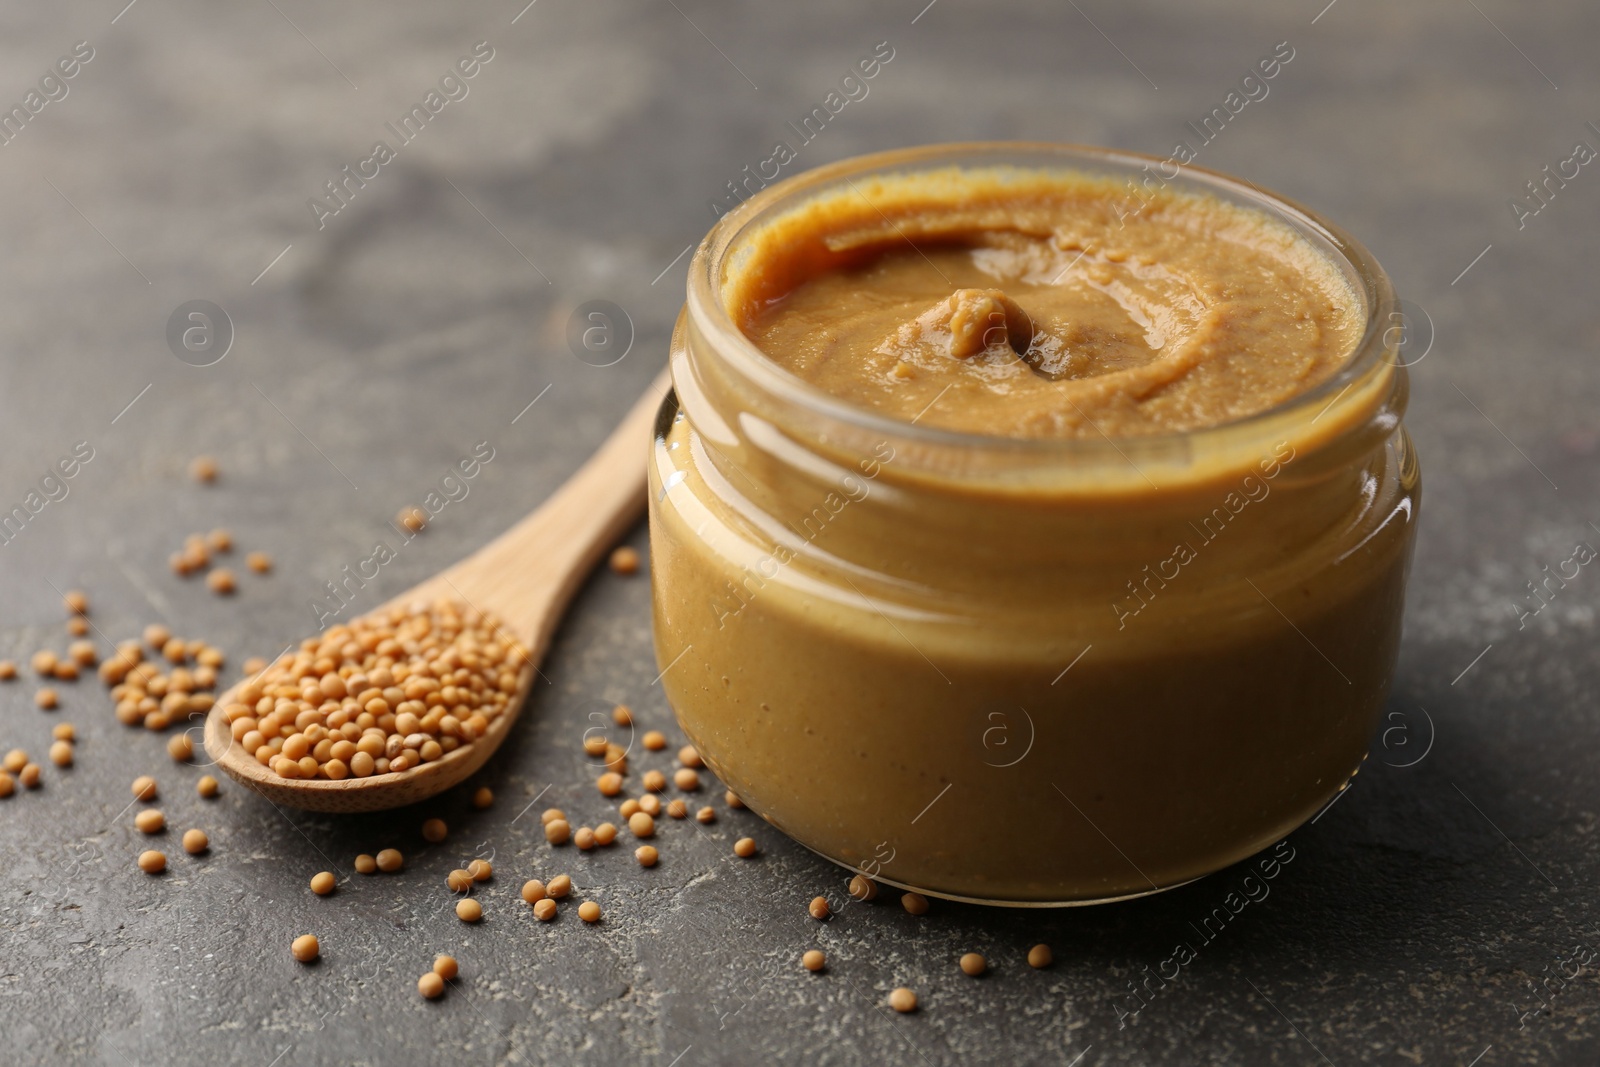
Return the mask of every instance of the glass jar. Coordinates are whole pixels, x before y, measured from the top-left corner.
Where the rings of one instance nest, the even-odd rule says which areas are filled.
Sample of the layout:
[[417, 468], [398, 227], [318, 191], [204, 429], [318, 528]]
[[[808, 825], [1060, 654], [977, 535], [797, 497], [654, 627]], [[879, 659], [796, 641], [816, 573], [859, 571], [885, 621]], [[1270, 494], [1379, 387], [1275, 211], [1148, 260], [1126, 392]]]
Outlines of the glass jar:
[[763, 356], [733, 322], [722, 298], [730, 277], [750, 264], [750, 235], [843, 184], [940, 168], [1043, 168], [1138, 180], [1160, 162], [1150, 157], [1072, 146], [985, 144], [919, 148], [845, 161], [772, 185], [720, 220], [697, 250], [670, 353], [674, 390], [660, 412], [649, 473], [655, 647], [667, 697], [702, 758], [752, 810], [795, 839], [844, 866], [924, 894], [1006, 905], [1061, 905], [1115, 900], [1169, 888], [1229, 865], [1279, 840], [1342, 790], [1364, 758], [1394, 671], [1419, 494], [1418, 465], [1402, 424], [1408, 378], [1395, 354], [1397, 301], [1387, 276], [1359, 244], [1319, 216], [1239, 181], [1191, 166], [1166, 183], [1274, 214], [1335, 264], [1363, 303], [1364, 337], [1337, 375], [1273, 409], [1225, 425], [1148, 437], [1051, 440], [986, 437], [892, 420], [813, 388]]

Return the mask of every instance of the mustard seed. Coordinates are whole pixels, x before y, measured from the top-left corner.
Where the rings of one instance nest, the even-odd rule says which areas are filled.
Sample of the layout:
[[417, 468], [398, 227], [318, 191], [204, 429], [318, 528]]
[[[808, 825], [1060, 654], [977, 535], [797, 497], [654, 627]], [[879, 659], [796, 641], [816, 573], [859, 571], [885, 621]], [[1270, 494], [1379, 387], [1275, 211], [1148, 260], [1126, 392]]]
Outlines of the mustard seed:
[[1027, 954], [1027, 961], [1032, 968], [1041, 969], [1049, 967], [1053, 961], [1053, 955], [1049, 946], [1041, 943], [1032, 947]]
[[546, 898], [546, 889], [543, 883], [537, 879], [531, 879], [522, 886], [521, 893], [522, 899], [531, 905], [537, 903]]
[[596, 782], [597, 787], [602, 795], [609, 797], [618, 795], [622, 791], [623, 781], [622, 776], [610, 771], [599, 776]]
[[58, 663], [58, 659], [55, 653], [49, 650], [40, 650], [31, 657], [30, 664], [35, 673], [44, 676], [51, 676]]
[[639, 799], [638, 803], [640, 811], [653, 817], [659, 817], [662, 811], [662, 802], [658, 795], [648, 794]]
[[756, 842], [750, 837], [739, 838], [734, 845], [734, 853], [741, 858], [750, 858], [757, 854], [758, 849]]
[[92, 667], [96, 665], [98, 657], [94, 642], [87, 640], [81, 640], [70, 643], [68, 654], [80, 667]]
[[199, 796], [208, 799], [215, 798], [219, 792], [219, 784], [216, 778], [210, 775], [204, 775], [197, 781], [196, 789]]
[[597, 842], [592, 828], [585, 826], [579, 828], [574, 834], [573, 840], [579, 850], [588, 851], [596, 847]]
[[685, 801], [680, 798], [676, 798], [669, 802], [666, 808], [667, 814], [672, 818], [681, 820], [686, 818], [688, 814], [688, 807]]
[[986, 959], [980, 953], [967, 953], [960, 958], [959, 965], [961, 970], [968, 976], [976, 977], [985, 973], [987, 969]]
[[45, 687], [38, 690], [35, 696], [35, 703], [40, 709], [48, 710], [56, 708], [59, 703], [59, 698], [55, 688]]
[[431, 818], [422, 823], [421, 831], [423, 838], [430, 843], [439, 843], [445, 840], [448, 832], [447, 826], [443, 819]]
[[273, 561], [267, 553], [259, 551], [253, 551], [246, 556], [246, 565], [253, 572], [257, 574], [265, 574], [271, 571], [273, 567]]
[[469, 892], [475, 881], [467, 870], [458, 868], [449, 872], [446, 879], [448, 888], [452, 891], [458, 893]]
[[79, 616], [74, 616], [69, 618], [66, 624], [66, 628], [69, 634], [75, 637], [85, 637], [89, 632], [90, 627], [87, 620]]
[[148, 802], [156, 799], [158, 790], [156, 780], [149, 776], [139, 776], [134, 781], [131, 788], [134, 796], [141, 801]]
[[6, 753], [3, 761], [0, 765], [7, 771], [13, 773], [19, 772], [29, 761], [27, 754], [23, 749], [13, 749]]
[[894, 1011], [902, 1013], [909, 1013], [915, 1011], [918, 1003], [916, 994], [908, 988], [901, 987], [892, 991], [888, 997], [888, 1004]]
[[267, 663], [265, 659], [261, 657], [248, 657], [241, 666], [243, 673], [247, 676], [252, 676], [260, 674], [267, 667]]
[[468, 864], [467, 871], [476, 883], [490, 880], [494, 874], [491, 864], [487, 861], [482, 859], [474, 859]]
[[564, 819], [555, 819], [544, 825], [544, 831], [548, 842], [553, 845], [563, 845], [571, 838], [571, 829], [569, 823]]
[[414, 506], [407, 506], [397, 513], [396, 522], [412, 533], [417, 533], [423, 530], [427, 524], [427, 514], [421, 508]]
[[536, 902], [533, 906], [533, 913], [538, 920], [545, 922], [551, 921], [557, 916], [558, 908], [555, 900], [546, 897]]
[[233, 540], [230, 532], [223, 528], [215, 528], [206, 537], [206, 543], [214, 552], [230, 552], [233, 547]]
[[929, 910], [929, 903], [926, 897], [914, 892], [907, 892], [902, 896], [901, 901], [905, 911], [913, 915], [921, 916]]
[[158, 809], [143, 809], [135, 816], [135, 825], [137, 829], [146, 834], [154, 834], [162, 831], [165, 827], [165, 821], [163, 813]]
[[375, 862], [378, 869], [386, 873], [390, 873], [400, 870], [403, 866], [403, 857], [398, 849], [383, 849], [377, 854]]
[[492, 805], [494, 797], [492, 790], [488, 787], [480, 787], [473, 795], [472, 801], [474, 808], [481, 810], [486, 809]]
[[76, 680], [79, 676], [79, 669], [77, 664], [70, 660], [60, 660], [56, 665], [52, 673], [57, 680], [70, 681]]
[[654, 751], [658, 751], [665, 748], [667, 745], [666, 737], [659, 731], [648, 731], [643, 736], [641, 740], [644, 747], [649, 750]]
[[193, 743], [191, 737], [185, 732], [184, 734], [176, 734], [169, 739], [167, 746], [168, 753], [173, 760], [183, 762], [190, 760], [193, 756]]
[[696, 747], [692, 745], [685, 745], [679, 751], [678, 755], [679, 761], [684, 767], [697, 769], [703, 767], [703, 762]]
[[596, 844], [603, 847], [611, 845], [615, 840], [619, 829], [613, 823], [605, 822], [595, 828], [594, 832]]
[[875, 899], [878, 893], [878, 886], [876, 882], [867, 876], [858, 874], [851, 878], [847, 890], [850, 896], [860, 902], [867, 902]]
[[187, 658], [187, 648], [181, 638], [171, 637], [163, 645], [161, 649], [162, 656], [170, 662], [176, 664], [181, 664]]
[[561, 809], [553, 808], [545, 810], [541, 815], [541, 824], [547, 826], [553, 821], [567, 819], [565, 814]]
[[336, 887], [336, 877], [330, 872], [324, 871], [316, 874], [311, 878], [309, 885], [313, 893], [320, 896], [330, 895]]
[[725, 792], [725, 801], [730, 808], [737, 809], [741, 809], [746, 806], [743, 802], [731, 789]]
[[586, 901], [580, 904], [578, 911], [579, 916], [584, 922], [592, 924], [600, 921], [602, 917], [602, 909], [595, 901]]
[[646, 812], [640, 811], [634, 813], [628, 820], [628, 826], [631, 833], [638, 838], [649, 838], [654, 836], [655, 830], [654, 818]]
[[640, 866], [648, 868], [656, 866], [659, 860], [659, 850], [652, 845], [643, 845], [635, 850], [635, 857]]
[[18, 779], [25, 788], [32, 789], [39, 787], [42, 776], [42, 770], [39, 764], [34, 762], [29, 762], [19, 772]]
[[458, 901], [455, 906], [455, 911], [459, 919], [465, 922], [474, 923], [480, 921], [483, 915], [482, 905], [477, 900], [470, 898], [465, 898]]
[[603, 736], [593, 735], [584, 738], [583, 743], [584, 752], [591, 757], [599, 758], [605, 755], [607, 748], [607, 742]]
[[565, 898], [571, 892], [571, 878], [565, 874], [560, 874], [551, 879], [546, 887], [548, 896], [555, 899]]
[[629, 798], [619, 805], [619, 813], [624, 820], [630, 819], [635, 814], [641, 810], [641, 806], [639, 801], [635, 799]]
[[457, 977], [459, 970], [458, 962], [454, 957], [447, 955], [438, 955], [434, 961], [432, 972], [446, 982]]
[[691, 768], [684, 767], [677, 770], [674, 775], [674, 782], [678, 789], [688, 792], [698, 790], [700, 786], [700, 780], [697, 771]]
[[76, 740], [76, 734], [75, 727], [70, 723], [63, 722], [55, 725], [52, 729], [52, 739], [60, 741], [72, 741]]
[[817, 972], [823, 970], [826, 964], [825, 954], [819, 950], [809, 950], [802, 955], [802, 964], [807, 971]]
[[211, 483], [215, 481], [219, 472], [218, 464], [214, 458], [208, 455], [201, 455], [194, 458], [189, 465], [189, 473], [194, 480], [203, 483]]
[[15, 787], [15, 783], [10, 773], [0, 769], [0, 798], [10, 797], [14, 793]]
[[143, 634], [144, 642], [155, 650], [161, 650], [171, 638], [171, 631], [165, 626], [158, 623], [152, 623], [145, 627]]
[[437, 973], [432, 970], [420, 976], [417, 982], [417, 988], [421, 996], [430, 1000], [435, 999], [442, 995], [445, 989], [445, 980]]
[[808, 911], [812, 918], [820, 921], [828, 919], [831, 914], [831, 909], [826, 897], [818, 895], [809, 903]]
[[74, 747], [71, 742], [61, 741], [56, 741], [51, 744], [48, 754], [51, 761], [59, 767], [70, 767], [74, 761]]
[[185, 831], [182, 837], [182, 844], [185, 851], [192, 855], [205, 852], [209, 846], [208, 835], [203, 831], [196, 828]]
[[148, 874], [158, 874], [166, 869], [166, 856], [162, 852], [155, 850], [148, 850], [141, 853], [137, 862], [139, 869]]
[[232, 571], [226, 568], [216, 568], [209, 572], [206, 578], [206, 584], [213, 593], [220, 595], [230, 595], [236, 591], [236, 580]]
[[666, 788], [666, 777], [660, 770], [650, 770], [643, 775], [642, 782], [644, 789], [653, 792], [658, 792]]
[[0, 660], [0, 681], [10, 681], [16, 679], [18, 672], [15, 662], [10, 660]]
[[292, 955], [295, 960], [302, 963], [309, 963], [318, 959], [320, 952], [320, 945], [317, 937], [312, 934], [306, 934], [297, 937], [292, 941], [291, 948]]
[[65, 593], [64, 604], [68, 611], [76, 615], [86, 615], [89, 610], [89, 602], [86, 594], [79, 590], [72, 590]]
[[613, 710], [612, 715], [613, 721], [616, 725], [625, 727], [632, 725], [633, 717], [630, 709], [624, 705], [617, 705]]
[[619, 575], [628, 576], [637, 573], [641, 562], [639, 553], [633, 547], [623, 546], [614, 550], [610, 555], [609, 564], [612, 571]]
[[696, 816], [697, 821], [703, 824], [708, 824], [714, 822], [716, 817], [714, 809], [709, 806], [703, 806], [696, 812]]
[[377, 865], [374, 857], [369, 854], [359, 854], [355, 859], [353, 865], [356, 872], [365, 875], [369, 875], [377, 872]]

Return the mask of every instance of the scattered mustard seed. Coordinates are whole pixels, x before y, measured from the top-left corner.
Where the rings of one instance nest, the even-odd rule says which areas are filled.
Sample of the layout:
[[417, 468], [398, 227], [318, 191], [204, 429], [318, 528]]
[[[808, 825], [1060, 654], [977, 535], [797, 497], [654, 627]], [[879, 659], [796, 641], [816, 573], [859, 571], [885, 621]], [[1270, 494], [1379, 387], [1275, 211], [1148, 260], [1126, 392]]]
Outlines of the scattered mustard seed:
[[633, 717], [630, 709], [625, 705], [617, 705], [613, 710], [612, 715], [613, 721], [616, 725], [625, 727], [632, 725]]
[[849, 895], [856, 900], [862, 902], [867, 902], [875, 899], [878, 893], [878, 886], [876, 882], [867, 876], [858, 874], [852, 877], [847, 888]]
[[79, 676], [79, 669], [77, 663], [71, 660], [59, 660], [52, 673], [57, 680], [68, 681], [76, 680]]
[[985, 973], [987, 969], [986, 959], [980, 953], [967, 953], [960, 958], [959, 965], [961, 970], [968, 976], [976, 977]]
[[591, 901], [584, 901], [578, 908], [579, 917], [585, 922], [591, 924], [599, 922], [602, 917], [602, 910], [598, 903]]
[[913, 915], [921, 916], [929, 910], [929, 903], [926, 897], [914, 892], [907, 892], [902, 896], [901, 901], [905, 911]]
[[373, 856], [369, 854], [360, 854], [355, 858], [353, 866], [356, 872], [365, 875], [369, 875], [377, 872], [377, 865]]
[[659, 817], [663, 807], [660, 797], [653, 794], [647, 794], [639, 799], [638, 803], [640, 811], [653, 817]]
[[17, 676], [17, 668], [15, 662], [10, 660], [0, 660], [0, 681], [9, 681], [14, 680]]
[[643, 787], [647, 790], [653, 792], [659, 792], [665, 789], [667, 781], [665, 776], [660, 770], [652, 770], [645, 772], [642, 778]]
[[802, 957], [802, 964], [807, 971], [817, 972], [823, 970], [826, 964], [826, 957], [822, 951], [813, 949], [804, 953]]
[[320, 954], [320, 945], [317, 936], [310, 933], [296, 937], [292, 942], [291, 947], [292, 956], [295, 960], [302, 963], [309, 963], [316, 960]]
[[474, 923], [480, 921], [483, 915], [482, 905], [477, 900], [470, 898], [465, 898], [458, 901], [455, 906], [455, 911], [459, 919], [465, 922]]
[[158, 809], [144, 809], [137, 814], [134, 821], [137, 829], [146, 834], [153, 834], [161, 832], [165, 827], [165, 821], [163, 813]]
[[375, 862], [378, 869], [386, 873], [390, 873], [400, 870], [403, 866], [403, 856], [397, 849], [383, 849], [377, 854]]
[[66, 628], [69, 634], [75, 637], [85, 637], [89, 632], [90, 627], [86, 619], [78, 616], [73, 616], [66, 622]]
[[571, 836], [570, 824], [564, 819], [557, 818], [545, 824], [544, 829], [547, 840], [551, 845], [561, 845], [567, 843]]
[[731, 790], [727, 790], [725, 794], [725, 801], [730, 808], [737, 809], [742, 809], [746, 806], [741, 799]]
[[219, 791], [219, 784], [216, 778], [210, 775], [205, 775], [198, 780], [196, 786], [197, 793], [203, 798], [209, 799], [217, 797]]
[[467, 865], [467, 871], [475, 882], [482, 882], [490, 880], [494, 873], [491, 865], [488, 861], [481, 859], [474, 859]]
[[215, 528], [206, 537], [206, 542], [209, 548], [219, 553], [232, 551], [233, 545], [233, 540], [230, 532], [224, 528]]
[[659, 731], [651, 731], [645, 733], [641, 740], [642, 743], [645, 748], [652, 751], [658, 751], [665, 748], [667, 745], [666, 737]]
[[60, 741], [72, 741], [76, 740], [76, 734], [75, 727], [70, 723], [63, 722], [55, 725], [52, 729], [52, 739]]
[[820, 921], [828, 919], [831, 914], [831, 909], [826, 897], [818, 895], [809, 903], [808, 911], [812, 918]]
[[1049, 967], [1053, 961], [1053, 955], [1049, 946], [1041, 943], [1032, 947], [1027, 954], [1027, 960], [1029, 965], [1037, 969], [1043, 969]]
[[39, 764], [35, 762], [28, 762], [21, 770], [18, 775], [18, 779], [25, 788], [32, 789], [36, 788], [40, 785], [42, 778], [42, 770]]
[[580, 828], [574, 833], [573, 840], [578, 849], [582, 851], [589, 851], [596, 847], [597, 842], [592, 828], [585, 826]]
[[618, 829], [613, 823], [604, 822], [595, 828], [594, 833], [596, 844], [602, 847], [612, 845], [617, 835]]
[[185, 831], [182, 837], [182, 844], [185, 851], [192, 855], [205, 852], [209, 846], [209, 836], [203, 831], [195, 828]]
[[524, 883], [521, 890], [522, 899], [531, 905], [535, 904], [546, 898], [546, 889], [543, 883], [537, 879], [531, 879]]
[[421, 996], [430, 1000], [435, 999], [442, 995], [445, 989], [445, 981], [436, 971], [429, 971], [418, 978], [417, 988]]
[[674, 784], [681, 790], [687, 792], [698, 790], [700, 786], [700, 780], [697, 771], [688, 767], [684, 767], [677, 770], [674, 774]]
[[449, 872], [446, 879], [448, 888], [452, 891], [458, 893], [469, 892], [475, 881], [467, 870], [458, 868]]
[[650, 845], [643, 845], [635, 850], [635, 857], [640, 866], [648, 868], [656, 866], [659, 860], [659, 854], [658, 849]]
[[16, 786], [10, 773], [0, 770], [0, 798], [10, 797], [14, 792]]
[[78, 666], [87, 668], [95, 666], [98, 660], [98, 656], [94, 643], [88, 640], [80, 640], [70, 643], [68, 654]]
[[430, 818], [422, 824], [421, 831], [423, 838], [430, 843], [439, 843], [446, 839], [448, 829], [444, 820], [437, 818]]
[[148, 874], [158, 874], [166, 869], [166, 855], [158, 850], [148, 850], [141, 853], [137, 862], [139, 869]]
[[48, 755], [52, 763], [60, 767], [70, 767], [74, 761], [74, 748], [72, 743], [64, 741], [54, 741], [50, 747]]
[[625, 576], [637, 573], [641, 562], [639, 552], [630, 546], [623, 546], [614, 550], [610, 555], [609, 564], [613, 572]]
[[553, 808], [548, 808], [541, 815], [541, 824], [546, 826], [554, 820], [566, 820], [566, 815], [561, 809]]
[[413, 534], [423, 530], [427, 524], [427, 513], [420, 508], [413, 505], [403, 508], [396, 516], [397, 523]]
[[757, 845], [753, 838], [747, 837], [738, 839], [734, 846], [734, 853], [741, 858], [750, 858], [756, 855], [758, 850]]
[[440, 977], [444, 982], [456, 978], [459, 972], [459, 966], [457, 961], [454, 957], [447, 955], [438, 955], [434, 961], [432, 972]]
[[45, 687], [38, 690], [35, 696], [35, 703], [39, 708], [47, 710], [56, 708], [59, 703], [59, 698], [55, 688]]
[[599, 735], [592, 735], [584, 738], [583, 747], [586, 754], [596, 758], [603, 757], [606, 753], [608, 744], [604, 737]]
[[313, 893], [320, 896], [330, 895], [336, 887], [336, 877], [330, 872], [324, 871], [316, 874], [311, 878], [309, 885]]
[[703, 762], [696, 747], [692, 745], [685, 745], [679, 750], [678, 758], [683, 767], [697, 769], [703, 767]]
[[64, 601], [65, 607], [72, 613], [76, 615], [86, 615], [89, 611], [89, 602], [86, 594], [79, 590], [72, 590], [65, 593]]
[[217, 568], [210, 571], [206, 577], [207, 587], [214, 593], [220, 595], [229, 595], [235, 592], [237, 587], [235, 577], [232, 571], [226, 568]]
[[688, 807], [685, 801], [681, 798], [676, 798], [668, 803], [666, 810], [668, 815], [673, 818], [681, 820], [686, 818], [688, 814]]
[[158, 791], [155, 779], [149, 776], [138, 776], [132, 784], [132, 791], [137, 800], [148, 802], [156, 799]]
[[246, 556], [246, 565], [253, 572], [257, 574], [265, 574], [271, 571], [273, 566], [273, 561], [267, 553], [259, 551], [253, 551]]
[[888, 997], [888, 1005], [897, 1012], [908, 1013], [915, 1011], [918, 1003], [916, 994], [908, 988], [901, 987], [892, 991]]
[[703, 806], [696, 812], [696, 816], [697, 821], [703, 824], [708, 824], [714, 822], [716, 817], [715, 810], [709, 806]]
[[654, 818], [646, 812], [640, 811], [634, 813], [628, 820], [628, 826], [631, 833], [638, 838], [649, 838], [654, 836], [655, 830]]
[[546, 897], [536, 902], [533, 906], [533, 911], [536, 918], [543, 922], [553, 921], [559, 911], [555, 900]]
[[635, 814], [641, 810], [640, 801], [630, 798], [625, 800], [619, 807], [619, 813], [624, 820], [630, 819]]
[[13, 773], [19, 772], [29, 761], [27, 754], [22, 748], [8, 751], [0, 765], [7, 771]]
[[247, 676], [252, 676], [260, 674], [268, 665], [266, 660], [261, 657], [248, 657], [241, 666], [243, 673]]
[[608, 772], [599, 776], [596, 782], [597, 787], [602, 795], [609, 797], [618, 795], [622, 791], [623, 781], [621, 775], [613, 772]]
[[40, 650], [31, 657], [30, 664], [35, 673], [44, 676], [51, 676], [58, 662], [56, 654], [49, 650]]
[[172, 637], [170, 629], [160, 623], [153, 623], [145, 627], [143, 634], [144, 642], [154, 650], [161, 650]]
[[201, 455], [194, 458], [189, 465], [189, 473], [193, 479], [202, 483], [211, 483], [215, 481], [219, 472], [218, 464], [214, 458], [208, 455]]
[[482, 810], [486, 809], [492, 805], [494, 797], [493, 791], [488, 787], [481, 787], [475, 791], [472, 798], [472, 802], [475, 809]]
[[558, 874], [547, 883], [546, 889], [549, 897], [557, 899], [565, 898], [571, 892], [571, 878], [565, 874]]
[[179, 762], [184, 762], [190, 760], [194, 754], [192, 738], [187, 734], [174, 734], [168, 741], [167, 750], [172, 759]]

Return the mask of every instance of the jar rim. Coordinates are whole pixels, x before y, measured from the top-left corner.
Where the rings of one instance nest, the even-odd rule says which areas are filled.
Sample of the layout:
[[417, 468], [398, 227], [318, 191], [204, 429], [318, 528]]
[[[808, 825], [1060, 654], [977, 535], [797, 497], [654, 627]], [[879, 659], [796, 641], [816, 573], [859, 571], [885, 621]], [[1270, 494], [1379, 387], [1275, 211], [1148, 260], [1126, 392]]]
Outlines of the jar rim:
[[[1143, 153], [1072, 143], [991, 141], [938, 143], [863, 155], [813, 168], [767, 186], [721, 217], [697, 247], [688, 271], [686, 312], [732, 368], [758, 388], [851, 429], [936, 448], [1001, 449], [1040, 459], [1069, 456], [1079, 459], [1111, 453], [1127, 461], [1129, 451], [1160, 454], [1176, 448], [1185, 452], [1200, 438], [1238, 436], [1308, 411], [1326, 411], [1385, 362], [1403, 379], [1404, 366], [1385, 360], [1387, 325], [1399, 306], [1391, 280], [1366, 247], [1341, 227], [1310, 208], [1244, 179], [1211, 169]], [[919, 424], [883, 415], [829, 393], [796, 375], [765, 354], [734, 321], [720, 297], [724, 267], [743, 235], [807, 198], [869, 173], [913, 172], [937, 165], [973, 169], [1011, 165], [1105, 173], [1107, 167], [1131, 176], [1158, 164], [1178, 164], [1180, 175], [1163, 181], [1198, 191], [1222, 193], [1225, 198], [1282, 220], [1303, 235], [1315, 237], [1354, 287], [1366, 310], [1362, 335], [1335, 373], [1315, 387], [1239, 418], [1195, 428], [1121, 437], [1033, 438], [986, 434]]]

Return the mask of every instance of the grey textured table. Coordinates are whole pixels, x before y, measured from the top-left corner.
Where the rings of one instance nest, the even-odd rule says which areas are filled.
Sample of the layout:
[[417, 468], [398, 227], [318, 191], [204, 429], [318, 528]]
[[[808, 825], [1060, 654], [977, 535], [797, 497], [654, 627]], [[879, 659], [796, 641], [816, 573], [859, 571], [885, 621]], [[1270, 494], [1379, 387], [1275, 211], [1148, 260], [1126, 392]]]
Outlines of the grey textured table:
[[[579, 739], [590, 712], [622, 700], [672, 734], [650, 649], [647, 580], [597, 575], [559, 635], [522, 728], [482, 776], [499, 798], [485, 813], [453, 795], [425, 807], [453, 825], [448, 843], [423, 846], [419, 811], [346, 820], [280, 813], [233, 786], [204, 803], [155, 737], [118, 726], [99, 683], [64, 684], [61, 712], [36, 711], [30, 681], [0, 687], [0, 744], [42, 754], [56, 720], [79, 726], [78, 765], [0, 803], [0, 1050], [15, 1063], [862, 1063], [1594, 1063], [1600, 1058], [1597, 575], [1585, 567], [1534, 617], [1525, 585], [1600, 538], [1594, 258], [1600, 175], [1570, 160], [1575, 141], [1600, 148], [1594, 5], [1473, 0], [1175, 4], [910, 2], [718, 6], [706, 0], [354, 3], [77, 0], [0, 12], [0, 104], [24, 107], [0, 150], [0, 503], [9, 510], [79, 441], [94, 458], [0, 550], [0, 657], [65, 645], [57, 589], [89, 589], [101, 631], [120, 640], [157, 619], [243, 656], [272, 653], [315, 627], [312, 602], [480, 440], [496, 458], [364, 592], [373, 604], [468, 551], [527, 511], [578, 464], [659, 367], [682, 290], [686, 249], [712, 222], [711, 204], [883, 40], [895, 57], [800, 153], [791, 170], [885, 147], [937, 140], [1018, 138], [1102, 143], [1165, 154], [1234, 89], [1250, 63], [1287, 40], [1295, 57], [1197, 156], [1322, 209], [1367, 241], [1435, 335], [1414, 376], [1410, 424], [1424, 462], [1425, 503], [1392, 718], [1352, 790], [1289, 841], [1295, 858], [1214, 940], [1190, 932], [1237, 886], [1240, 869], [1133, 904], [1041, 914], [941, 905], [921, 919], [890, 906], [852, 907], [821, 927], [803, 909], [818, 891], [842, 899], [842, 874], [742, 812], [670, 828], [661, 867], [641, 871], [623, 851], [550, 860], [535, 814], [548, 803], [600, 817]], [[223, 524], [279, 565], [226, 601], [169, 575], [165, 558], [183, 534]], [[173, 827], [206, 827], [213, 851], [154, 880], [135, 872], [128, 780], [156, 772]], [[608, 908], [604, 928], [534, 924], [515, 894], [524, 876], [560, 866]], [[627, 358], [603, 369], [574, 358], [565, 339], [572, 308], [593, 298], [625, 307], [638, 333]], [[165, 332], [173, 311], [192, 299], [221, 305], [236, 333], [225, 359], [206, 368], [175, 359]], [[450, 915], [443, 873], [480, 851], [498, 866], [478, 928]], [[492, 50], [409, 143], [388, 132], [481, 40]], [[422, 1002], [412, 984], [438, 950], [461, 958], [464, 980], [440, 1002]], [[393, 844], [410, 857], [402, 876], [353, 876], [354, 854]], [[324, 184], [364, 169], [379, 138], [396, 151], [337, 205]], [[1184, 938], [1202, 947], [1173, 981], [1145, 982]], [[324, 959], [307, 969], [289, 959], [290, 936], [318, 932]], [[223, 464], [218, 486], [198, 489], [183, 469], [201, 451]], [[919, 1014], [893, 1017], [882, 996], [902, 983], [922, 994]], [[93, 57], [26, 98], [80, 40]], [[327, 867], [345, 879], [333, 898], [311, 897], [307, 877]], [[1056, 966], [1035, 973], [1021, 959], [1035, 940], [1055, 946]], [[828, 974], [802, 972], [796, 956], [815, 942], [830, 953]], [[758, 862], [734, 860], [728, 844], [746, 831], [764, 842]], [[969, 949], [995, 962], [978, 983], [954, 968]]]

